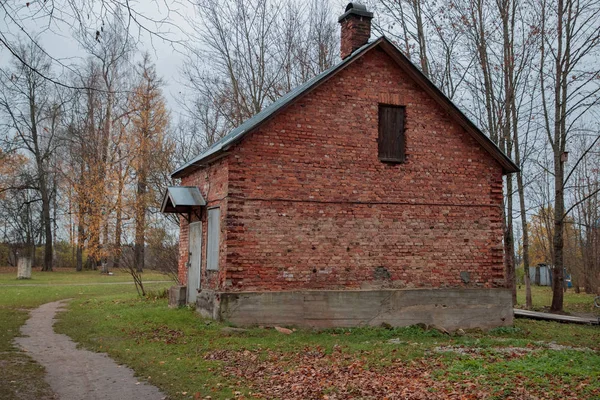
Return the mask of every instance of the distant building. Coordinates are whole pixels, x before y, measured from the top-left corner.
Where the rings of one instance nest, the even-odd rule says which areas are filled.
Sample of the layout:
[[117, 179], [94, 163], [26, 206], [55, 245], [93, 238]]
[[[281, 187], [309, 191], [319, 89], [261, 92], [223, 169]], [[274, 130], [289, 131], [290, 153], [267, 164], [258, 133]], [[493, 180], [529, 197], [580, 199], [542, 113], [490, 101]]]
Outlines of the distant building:
[[552, 286], [552, 267], [548, 265], [544, 264], [539, 264], [533, 267], [529, 267], [530, 282], [535, 285], [540, 286]]
[[[539, 264], [534, 267], [529, 267], [529, 275], [531, 284], [539, 286], [547, 286], [552, 287], [553, 273], [553, 266], [545, 264]], [[566, 287], [571, 288], [572, 286], [571, 275], [567, 273], [566, 267], [564, 273]]]

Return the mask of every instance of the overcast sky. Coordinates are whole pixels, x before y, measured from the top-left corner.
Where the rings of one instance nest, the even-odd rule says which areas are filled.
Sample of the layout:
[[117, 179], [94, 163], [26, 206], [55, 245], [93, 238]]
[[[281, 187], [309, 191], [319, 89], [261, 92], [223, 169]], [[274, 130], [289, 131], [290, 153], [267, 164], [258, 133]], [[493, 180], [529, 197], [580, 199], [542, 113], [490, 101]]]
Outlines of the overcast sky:
[[[159, 31], [171, 40], [182, 42], [176, 43], [162, 40], [141, 30], [133, 23], [130, 29], [130, 34], [140, 41], [138, 48], [140, 52], [145, 50], [149, 51], [156, 65], [159, 76], [163, 78], [165, 84], [164, 92], [173, 116], [177, 118], [178, 105], [176, 99], [182, 98], [186, 91], [186, 87], [180, 83], [180, 69], [184, 59], [185, 45], [199, 45], [190, 42], [188, 34], [192, 32], [190, 22], [196, 17], [192, 0], [139, 0], [138, 2], [130, 1], [133, 10], [138, 13], [137, 18], [144, 27], [156, 32]], [[58, 60], [55, 64], [55, 73], [65, 73], [69, 70], [60, 66], [60, 62], [68, 66], [80, 64], [86, 58], [86, 53], [75, 38], [79, 25], [75, 22], [66, 0], [55, 0], [57, 6], [62, 5], [62, 11], [56, 11], [49, 25], [49, 19], [40, 7], [40, 2], [20, 0], [0, 0], [5, 3], [0, 9], [0, 37], [13, 44], [20, 39], [27, 43], [27, 35], [34, 37], [38, 34], [38, 41], [50, 56]], [[0, 44], [0, 66], [4, 66], [13, 60], [13, 56]], [[339, 9], [341, 15], [345, 2], [341, 0], [330, 0], [333, 10]], [[91, 36], [100, 24], [99, 21], [94, 21], [92, 16], [88, 27]], [[168, 22], [158, 27], [148, 19], [158, 20], [168, 18]], [[25, 33], [11, 20], [15, 19], [25, 28]], [[81, 0], [82, 3], [89, 4], [94, 2], [88, 0]], [[105, 2], [111, 4], [110, 0]]]
[[[144, 3], [130, 3], [136, 11], [146, 17], [157, 19], [168, 17], [171, 23], [159, 27], [147, 20], [143, 23], [144, 27], [163, 33], [170, 39], [176, 41], [184, 41], [180, 44], [163, 40], [142, 31], [133, 23], [129, 31], [135, 39], [140, 41], [138, 49], [149, 51], [156, 65], [158, 73], [163, 79], [165, 83], [164, 91], [171, 109], [176, 111], [177, 105], [175, 99], [180, 97], [185, 88], [179, 82], [179, 71], [184, 58], [185, 44], [191, 44], [186, 39], [187, 33], [192, 31], [188, 20], [194, 16], [194, 8], [191, 2], [184, 0], [177, 2], [169, 1], [169, 10], [163, 1], [148, 1], [140, 0]], [[49, 19], [42, 14], [34, 2], [27, 8], [25, 1], [8, 0], [7, 6], [12, 8], [0, 8], [0, 37], [12, 44], [20, 40], [27, 44], [27, 35], [35, 37], [49, 55], [56, 59], [54, 72], [58, 74], [69, 72], [67, 68], [61, 67], [60, 63], [70, 66], [80, 64], [85, 59], [86, 54], [81, 45], [73, 36], [77, 34], [74, 19], [64, 12], [57, 18], [53, 18], [52, 23], [48, 25]], [[15, 60], [5, 47], [0, 45], [0, 65], [4, 66]], [[96, 21], [91, 21], [88, 27], [92, 32], [98, 28]], [[13, 20], [20, 22], [25, 29], [24, 33]], [[138, 16], [141, 22], [144, 17]]]

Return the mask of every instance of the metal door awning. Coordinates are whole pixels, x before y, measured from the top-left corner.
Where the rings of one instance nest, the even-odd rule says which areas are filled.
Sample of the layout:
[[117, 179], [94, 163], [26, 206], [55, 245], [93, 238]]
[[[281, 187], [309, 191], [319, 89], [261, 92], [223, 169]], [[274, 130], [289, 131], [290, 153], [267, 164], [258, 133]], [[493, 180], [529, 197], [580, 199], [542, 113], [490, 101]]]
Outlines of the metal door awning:
[[173, 187], [168, 187], [163, 199], [161, 210], [162, 213], [167, 213], [190, 214], [194, 208], [205, 206], [206, 202], [197, 186], [175, 186]]

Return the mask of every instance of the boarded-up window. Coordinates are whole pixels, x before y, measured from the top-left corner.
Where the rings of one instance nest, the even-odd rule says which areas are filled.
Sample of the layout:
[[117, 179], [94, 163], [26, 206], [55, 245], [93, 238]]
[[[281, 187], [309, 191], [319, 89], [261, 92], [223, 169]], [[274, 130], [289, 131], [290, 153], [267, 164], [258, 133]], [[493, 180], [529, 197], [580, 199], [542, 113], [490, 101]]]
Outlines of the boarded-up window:
[[207, 250], [207, 270], [218, 270], [219, 255], [220, 221], [220, 208], [213, 208], [208, 210], [208, 227]]
[[378, 148], [379, 159], [384, 162], [391, 162], [400, 163], [405, 161], [405, 134], [404, 130], [405, 114], [405, 106], [379, 105], [379, 125]]

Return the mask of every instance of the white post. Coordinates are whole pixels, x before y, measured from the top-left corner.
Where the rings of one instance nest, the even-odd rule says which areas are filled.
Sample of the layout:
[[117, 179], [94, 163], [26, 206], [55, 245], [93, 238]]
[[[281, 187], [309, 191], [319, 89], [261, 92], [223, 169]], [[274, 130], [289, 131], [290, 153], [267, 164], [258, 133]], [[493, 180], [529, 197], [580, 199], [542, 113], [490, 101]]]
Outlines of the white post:
[[32, 262], [31, 258], [27, 257], [19, 257], [18, 260], [17, 264], [18, 268], [18, 275], [17, 279], [31, 279]]

